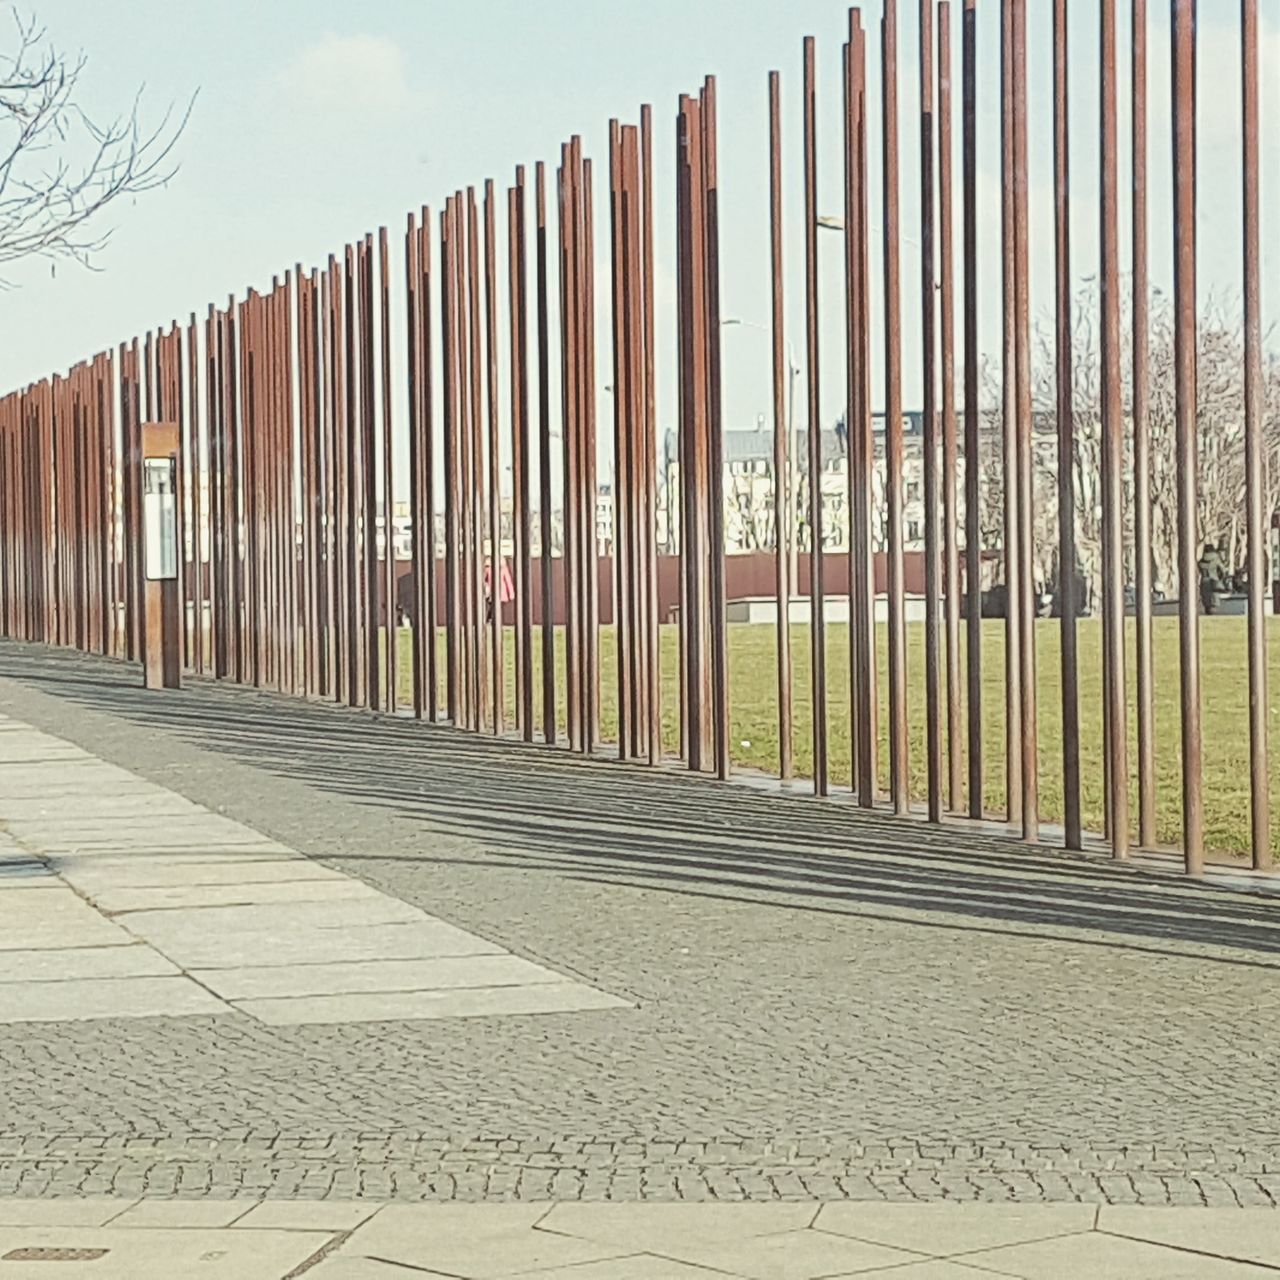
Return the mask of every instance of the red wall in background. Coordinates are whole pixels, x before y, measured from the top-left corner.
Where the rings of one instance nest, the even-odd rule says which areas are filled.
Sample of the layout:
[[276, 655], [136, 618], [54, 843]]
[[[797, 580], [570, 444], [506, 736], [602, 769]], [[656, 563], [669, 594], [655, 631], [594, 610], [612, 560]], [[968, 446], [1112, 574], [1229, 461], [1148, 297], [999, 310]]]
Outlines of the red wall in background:
[[[755, 597], [774, 597], [774, 555], [770, 552], [755, 552], [725, 557], [727, 600]], [[658, 585], [659, 607], [664, 620], [672, 619], [680, 600], [680, 557], [660, 556], [658, 563]], [[823, 584], [827, 595], [846, 595], [848, 590], [848, 556], [841, 551], [823, 556]], [[599, 617], [602, 624], [613, 623], [613, 556], [602, 556], [598, 562]], [[904, 557], [905, 591], [910, 595], [924, 594], [925, 563], [922, 552], [905, 552]], [[398, 599], [407, 616], [414, 617], [414, 591], [410, 561], [397, 562]], [[552, 559], [553, 624], [565, 624], [563, 559]], [[536, 560], [532, 564], [534, 625], [541, 625], [541, 562]], [[808, 554], [800, 553], [796, 596], [808, 596], [810, 588], [810, 570]], [[877, 594], [887, 591], [887, 557], [883, 552], [874, 555]], [[445, 603], [444, 575], [442, 569], [436, 574], [437, 618], [443, 623]], [[513, 604], [504, 604], [504, 617], [509, 623], [514, 620]]]

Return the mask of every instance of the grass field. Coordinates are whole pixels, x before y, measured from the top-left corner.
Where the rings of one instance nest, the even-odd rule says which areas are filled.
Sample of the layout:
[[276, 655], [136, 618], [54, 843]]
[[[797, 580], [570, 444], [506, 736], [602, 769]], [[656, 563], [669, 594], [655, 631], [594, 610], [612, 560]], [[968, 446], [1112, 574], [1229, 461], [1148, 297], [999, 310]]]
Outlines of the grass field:
[[[1243, 617], [1203, 618], [1203, 669], [1204, 784], [1207, 843], [1214, 852], [1245, 854], [1249, 843], [1249, 788], [1248, 687]], [[731, 746], [735, 763], [777, 773], [778, 759], [775, 628], [743, 625], [729, 628]], [[1178, 843], [1181, 825], [1178, 619], [1154, 620], [1156, 746], [1155, 755], [1158, 834], [1161, 842]], [[1061, 822], [1063, 808], [1059, 626], [1055, 620], [1037, 622], [1037, 669], [1041, 816], [1048, 822]], [[1098, 619], [1079, 622], [1082, 809], [1085, 828], [1101, 831], [1103, 819], [1101, 634]], [[983, 623], [982, 659], [983, 681], [984, 803], [991, 812], [1005, 807], [1004, 623], [989, 619]], [[848, 630], [832, 623], [827, 628], [830, 777], [833, 784], [848, 784], [850, 771]], [[914, 798], [925, 795], [924, 628], [918, 624], [908, 626], [909, 783]], [[793, 626], [796, 773], [812, 776], [812, 733], [809, 627]], [[1271, 762], [1272, 806], [1280, 802], [1280, 743], [1275, 732], [1280, 712], [1280, 619], [1269, 623], [1269, 725], [1274, 746]], [[674, 753], [678, 740], [677, 632], [663, 628], [663, 712], [665, 747]], [[601, 718], [605, 740], [616, 740], [617, 718], [614, 630], [601, 631]], [[879, 627], [880, 783], [887, 786], [887, 631]], [[1136, 828], [1138, 800], [1133, 622], [1129, 623], [1129, 722], [1132, 811]], [[410, 700], [410, 633], [400, 632], [400, 697]], [[506, 671], [508, 723], [513, 709], [512, 632], [508, 630]], [[564, 726], [563, 644], [557, 635], [559, 721]], [[535, 645], [535, 690], [540, 689], [540, 647]], [[1280, 857], [1280, 831], [1273, 822], [1273, 851]]]

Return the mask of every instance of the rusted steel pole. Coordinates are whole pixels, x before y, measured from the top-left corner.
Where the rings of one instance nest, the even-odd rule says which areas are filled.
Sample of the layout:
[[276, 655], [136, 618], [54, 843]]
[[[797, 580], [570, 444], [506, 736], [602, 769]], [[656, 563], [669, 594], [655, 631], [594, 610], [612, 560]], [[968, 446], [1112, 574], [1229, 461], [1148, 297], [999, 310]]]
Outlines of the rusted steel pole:
[[538, 370], [538, 398], [540, 577], [542, 708], [543, 737], [546, 743], [555, 744], [557, 736], [556, 677], [553, 575], [553, 498], [549, 383], [550, 377], [548, 302], [548, 245], [545, 164], [539, 160], [535, 167], [536, 229], [536, 287]]
[[427, 629], [426, 622], [426, 557], [428, 541], [424, 507], [422, 348], [420, 324], [422, 309], [419, 293], [422, 277], [420, 262], [421, 238], [414, 211], [408, 213], [405, 240], [406, 362], [408, 380], [409, 478], [410, 482], [409, 515], [411, 534], [413, 601], [411, 644], [412, 694], [415, 718], [424, 719], [428, 697], [426, 666]]
[[964, 765], [962, 748], [960, 647], [960, 584], [958, 510], [958, 455], [954, 334], [953, 186], [951, 5], [949, 0], [940, 0], [938, 7], [938, 89], [940, 281], [943, 484], [943, 541], [945, 612], [947, 713], [948, 808], [955, 814], [963, 809]]
[[1124, 630], [1124, 577], [1122, 479], [1124, 460], [1120, 363], [1117, 195], [1117, 161], [1115, 0], [1101, 0], [1101, 133], [1100, 137], [1101, 189], [1101, 382], [1104, 549], [1105, 565], [1104, 663], [1107, 669], [1106, 685], [1107, 759], [1109, 786], [1110, 835], [1114, 856], [1125, 859], [1129, 851], [1128, 755]]
[[866, 637], [860, 623], [859, 601], [862, 594], [861, 569], [862, 545], [858, 514], [862, 467], [860, 456], [859, 387], [861, 348], [859, 333], [859, 277], [861, 254], [856, 208], [858, 101], [853, 60], [857, 13], [850, 9], [850, 37], [842, 47], [844, 219], [843, 223], [845, 327], [845, 455], [848, 595], [850, 785], [856, 794], [860, 767], [862, 707], [865, 699], [861, 689], [861, 656]]
[[459, 572], [459, 511], [458, 456], [460, 381], [458, 326], [458, 199], [456, 195], [448, 198], [441, 216], [441, 304], [443, 403], [446, 658], [446, 717], [457, 726], [461, 725], [460, 627], [461, 611]]
[[919, 0], [919, 18], [921, 213], [921, 277], [922, 339], [925, 530], [926, 799], [929, 821], [940, 822], [942, 814], [942, 754], [940, 641], [940, 490], [938, 469], [937, 340], [936, 308], [934, 142], [935, 119], [934, 102], [935, 81], [933, 18], [933, 0]]
[[1054, 156], [1056, 302], [1055, 354], [1056, 358], [1057, 482], [1059, 536], [1057, 573], [1060, 637], [1065, 846], [1069, 849], [1081, 849], [1079, 706], [1077, 643], [1077, 617], [1078, 611], [1075, 496], [1074, 375], [1072, 324], [1072, 285], [1070, 247], [1070, 215], [1067, 0], [1054, 0], [1053, 20]]
[[773, 359], [773, 509], [775, 536], [775, 589], [777, 604], [777, 674], [779, 741], [779, 774], [784, 783], [791, 780], [794, 774], [792, 669], [790, 611], [793, 588], [789, 574], [792, 531], [792, 496], [790, 492], [789, 433], [791, 427], [786, 410], [787, 383], [791, 373], [787, 365], [785, 332], [781, 108], [779, 72], [771, 71], [769, 79], [772, 355]]
[[191, 312], [186, 335], [188, 408], [187, 435], [184, 452], [189, 495], [191, 559], [189, 595], [192, 609], [190, 663], [198, 673], [203, 674], [205, 669], [204, 619], [205, 569], [202, 555], [203, 531], [205, 526], [203, 475], [201, 461], [199, 373], [199, 360], [196, 315]]
[[[420, 411], [419, 427], [421, 442], [420, 460], [423, 528], [420, 544], [422, 555], [420, 624], [426, 630], [425, 661], [426, 717], [433, 723], [437, 720], [439, 703], [438, 605], [437, 594], [438, 570], [437, 543], [436, 468], [432, 299], [432, 212], [425, 204], [420, 211], [417, 257], [418, 277], [417, 304]], [[441, 259], [440, 273], [443, 281], [445, 266]]]
[[505, 732], [505, 677], [502, 590], [505, 562], [502, 550], [500, 424], [499, 414], [495, 187], [491, 179], [486, 181], [484, 193], [485, 306], [485, 347], [487, 375], [488, 442], [487, 459], [489, 564], [487, 605], [491, 648], [492, 730], [497, 736]]
[[1187, 874], [1202, 875], [1204, 850], [1198, 557], [1197, 358], [1196, 244], [1196, 0], [1171, 0], [1174, 207], [1175, 325], [1175, 446], [1177, 459], [1180, 677], [1182, 764], [1183, 849]]
[[657, 534], [657, 470], [660, 445], [657, 428], [655, 361], [654, 215], [653, 208], [653, 141], [652, 108], [647, 103], [641, 107], [641, 162], [643, 193], [642, 236], [644, 379], [645, 527], [646, 585], [648, 635], [647, 681], [648, 685], [647, 707], [649, 718], [649, 763], [655, 766], [664, 755], [662, 712], [661, 670], [661, 636], [659, 612], [659, 568]]
[[397, 609], [398, 581], [396, 566], [394, 526], [395, 491], [394, 478], [394, 428], [392, 402], [390, 274], [390, 257], [388, 229], [384, 226], [379, 228], [378, 240], [382, 413], [384, 557], [383, 615], [386, 632], [385, 689], [384, 708], [390, 714], [396, 714], [398, 701], [398, 642]]
[[1132, 127], [1132, 410], [1133, 418], [1135, 609], [1136, 618], [1137, 734], [1139, 803], [1138, 843], [1148, 848], [1156, 842], [1155, 739], [1152, 597], [1153, 592], [1151, 455], [1149, 361], [1149, 258], [1147, 103], [1147, 0], [1132, 0]]
[[803, 48], [805, 231], [806, 275], [806, 322], [810, 576], [810, 618], [814, 793], [821, 796], [828, 794], [828, 727], [826, 681], [825, 585], [823, 569], [822, 434], [820, 399], [818, 257], [815, 39], [805, 36]]
[[509, 199], [509, 281], [511, 328], [511, 386], [513, 461], [513, 524], [516, 553], [517, 717], [524, 740], [533, 742], [534, 718], [531, 547], [531, 507], [530, 484], [531, 450], [528, 386], [528, 327], [526, 251], [526, 169], [519, 164]]
[[576, 268], [577, 260], [574, 244], [576, 202], [572, 143], [562, 145], [561, 163], [558, 175], [560, 283], [562, 460], [563, 464], [561, 538], [565, 609], [566, 729], [571, 750], [582, 749], [581, 709], [582, 705], [582, 668], [578, 538], [578, 448], [579, 394], [577, 323], [578, 318]]
[[585, 750], [594, 751], [600, 740], [600, 664], [599, 641], [598, 554], [595, 526], [597, 492], [597, 431], [596, 418], [593, 169], [591, 159], [581, 159], [581, 143], [579, 139], [578, 153], [582, 176], [582, 292], [580, 301], [583, 362], [581, 372], [583, 390], [584, 420], [582, 530], [584, 566], [584, 594], [586, 699]]
[[861, 546], [859, 569], [861, 584], [857, 605], [862, 642], [859, 657], [859, 745], [857, 786], [859, 807], [870, 808], [876, 802], [879, 782], [878, 640], [876, 563], [871, 527], [874, 504], [874, 480], [876, 452], [872, 405], [870, 182], [868, 172], [867, 33], [862, 24], [860, 9], [853, 9], [850, 20], [850, 38], [857, 120], [853, 205], [859, 251], [856, 329], [859, 367], [855, 420], [851, 439], [856, 438], [859, 474], [857, 524]]
[[726, 781], [730, 775], [728, 645], [727, 638], [725, 564], [723, 425], [721, 371], [722, 329], [720, 295], [719, 240], [719, 193], [716, 89], [715, 77], [707, 76], [702, 93], [703, 167], [704, 194], [703, 201], [706, 285], [707, 395], [707, 433], [709, 518], [708, 523], [709, 593], [716, 775]]
[[1243, 134], [1243, 252], [1245, 347], [1244, 379], [1246, 476], [1249, 701], [1252, 865], [1257, 869], [1268, 869], [1272, 859], [1269, 820], [1269, 780], [1266, 624], [1265, 617], [1266, 530], [1264, 519], [1264, 492], [1266, 477], [1263, 438], [1265, 404], [1262, 371], [1261, 274], [1259, 203], [1258, 0], [1241, 0], [1242, 28]]
[[889, 708], [890, 790], [895, 812], [907, 813], [909, 802], [903, 530], [903, 436], [901, 384], [900, 268], [899, 263], [899, 174], [898, 165], [896, 0], [885, 0], [881, 27], [883, 122], [883, 203], [885, 342], [885, 438], [888, 541]]
[[1023, 840], [1036, 841], [1039, 837], [1039, 809], [1036, 649], [1035, 631], [1037, 610], [1034, 552], [1035, 463], [1033, 434], [1030, 347], [1030, 293], [1027, 129], [1026, 40], [1026, 0], [1014, 0], [1013, 12], [1014, 100], [1014, 183], [1015, 331], [1017, 501], [1020, 602], [1019, 625], [1019, 737], [1022, 756], [1020, 772]]
[[360, 428], [358, 388], [359, 384], [357, 332], [359, 291], [355, 276], [355, 248], [348, 244], [345, 251], [345, 269], [343, 275], [344, 304], [341, 311], [343, 358], [343, 425], [345, 445], [346, 517], [345, 537], [347, 578], [346, 591], [347, 623], [347, 691], [349, 705], [363, 705], [366, 699], [365, 622], [361, 542], [362, 526]]
[[1014, 0], [1001, 0], [1001, 132], [1002, 356], [1003, 517], [1005, 588], [1005, 705], [1007, 817], [1011, 825], [1022, 823], [1021, 661], [1021, 601], [1019, 530], [1018, 406], [1016, 361], [1017, 279], [1015, 181], [1016, 155], [1015, 120], [1016, 72], [1014, 62]]
[[[384, 684], [381, 645], [384, 629], [384, 578], [378, 543], [378, 432], [375, 371], [375, 347], [374, 238], [368, 232], [360, 245], [361, 295], [360, 319], [361, 333], [361, 402], [365, 555], [366, 662], [370, 707], [384, 711], [388, 704]], [[390, 540], [390, 513], [383, 511], [383, 533], [384, 551]], [[385, 632], [390, 643], [390, 627]]]
[[636, 626], [631, 613], [628, 585], [635, 568], [630, 559], [628, 505], [631, 485], [628, 430], [630, 425], [630, 342], [628, 282], [626, 278], [622, 147], [620, 122], [615, 118], [610, 121], [609, 151], [611, 256], [611, 289], [613, 345], [612, 398], [614, 426], [613, 451], [613, 589], [618, 721], [618, 758], [629, 759], [634, 751], [632, 716], [633, 689], [631, 655]]
[[471, 654], [470, 674], [472, 715], [470, 727], [478, 731], [485, 725], [491, 712], [489, 690], [487, 682], [484, 567], [486, 488], [483, 479], [484, 448], [482, 363], [483, 359], [480, 284], [482, 244], [479, 226], [479, 210], [474, 186], [467, 191], [468, 248], [468, 356], [470, 372], [466, 491], [468, 516], [467, 544], [469, 559], [468, 601]]

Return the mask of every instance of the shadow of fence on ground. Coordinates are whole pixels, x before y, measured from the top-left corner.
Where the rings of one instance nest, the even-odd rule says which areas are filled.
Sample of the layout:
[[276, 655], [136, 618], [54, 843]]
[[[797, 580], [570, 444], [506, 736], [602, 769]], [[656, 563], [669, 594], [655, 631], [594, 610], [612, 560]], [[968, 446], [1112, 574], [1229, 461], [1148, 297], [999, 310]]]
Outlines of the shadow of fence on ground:
[[922, 927], [1020, 932], [1142, 951], [1280, 969], [1280, 908], [1266, 897], [1111, 864], [1104, 859], [1029, 848], [970, 828], [916, 824], [833, 800], [820, 801], [659, 770], [573, 756], [561, 749], [478, 736], [401, 717], [387, 717], [199, 679], [180, 692], [147, 693], [132, 667], [82, 654], [0, 642], [0, 677], [152, 730], [175, 734], [195, 746], [336, 795], [349, 803], [387, 809], [431, 832], [461, 837], [480, 846], [473, 858], [344, 849], [343, 859], [505, 863], [523, 870], [778, 908], [904, 920]]

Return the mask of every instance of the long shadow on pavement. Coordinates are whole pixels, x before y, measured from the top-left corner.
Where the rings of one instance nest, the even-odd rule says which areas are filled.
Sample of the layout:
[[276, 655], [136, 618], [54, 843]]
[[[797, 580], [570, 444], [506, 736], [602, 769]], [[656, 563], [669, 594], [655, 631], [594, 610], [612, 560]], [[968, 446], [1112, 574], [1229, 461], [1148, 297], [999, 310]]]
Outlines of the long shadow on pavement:
[[[0, 674], [35, 690], [184, 739], [195, 746], [336, 795], [349, 803], [388, 809], [432, 832], [453, 834], [483, 846], [475, 861], [500, 859], [523, 870], [624, 884], [688, 895], [834, 913], [890, 916], [923, 926], [1008, 931], [997, 926], [1063, 931], [1073, 941], [1169, 954], [1189, 954], [1184, 945], [1213, 947], [1215, 960], [1280, 968], [1280, 911], [1263, 895], [1235, 892], [1089, 858], [1029, 848], [967, 828], [931, 826], [830, 801], [824, 802], [601, 760], [584, 760], [554, 748], [489, 737], [203, 680], [191, 681], [181, 693], [151, 694], [140, 689], [134, 668], [84, 655], [0, 642]], [[431, 855], [344, 852], [343, 860], [468, 861]]]

